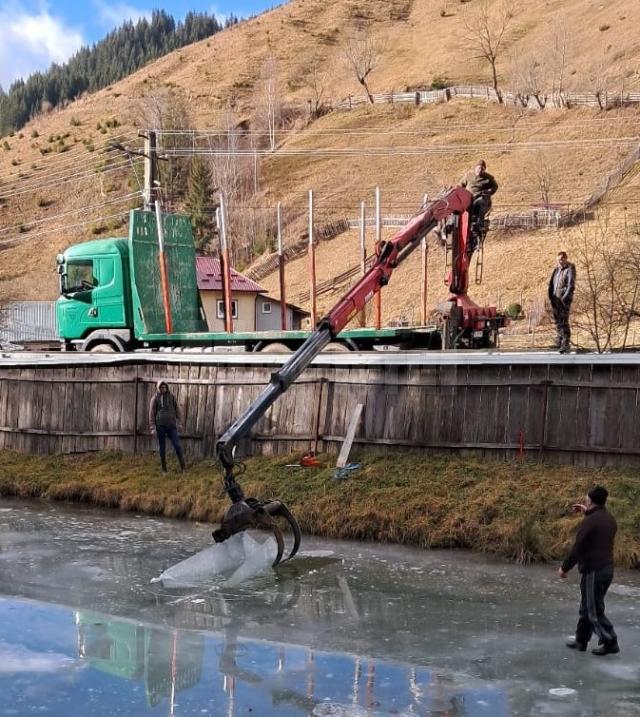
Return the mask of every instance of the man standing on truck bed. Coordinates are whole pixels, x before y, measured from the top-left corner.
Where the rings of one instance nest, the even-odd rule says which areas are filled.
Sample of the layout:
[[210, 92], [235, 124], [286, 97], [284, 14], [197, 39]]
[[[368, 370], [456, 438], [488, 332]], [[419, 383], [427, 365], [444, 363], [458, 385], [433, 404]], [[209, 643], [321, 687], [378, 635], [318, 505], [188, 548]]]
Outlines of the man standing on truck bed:
[[166, 438], [170, 438], [182, 471], [186, 467], [179, 438], [178, 427], [180, 416], [179, 408], [176, 400], [165, 381], [161, 380], [157, 382], [157, 390], [150, 402], [149, 409], [149, 423], [151, 432], [157, 434], [162, 472], [167, 473], [166, 456]]

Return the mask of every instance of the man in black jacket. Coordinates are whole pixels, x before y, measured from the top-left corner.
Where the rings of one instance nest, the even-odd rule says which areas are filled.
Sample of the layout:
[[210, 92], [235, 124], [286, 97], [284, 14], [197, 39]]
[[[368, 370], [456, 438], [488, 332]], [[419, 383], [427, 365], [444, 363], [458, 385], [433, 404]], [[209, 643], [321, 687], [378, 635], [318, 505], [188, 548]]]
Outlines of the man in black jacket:
[[568, 647], [584, 652], [594, 632], [599, 637], [599, 647], [591, 651], [595, 655], [602, 656], [620, 652], [617, 637], [612, 624], [605, 615], [604, 599], [613, 578], [613, 555], [614, 543], [617, 526], [615, 519], [605, 508], [608, 492], [604, 487], [597, 486], [588, 493], [586, 505], [578, 504], [574, 508], [584, 513], [584, 518], [580, 526], [571, 552], [558, 571], [560, 577], [564, 579], [577, 562], [581, 577], [581, 601], [575, 637], [566, 643]]
[[556, 326], [556, 339], [555, 348], [559, 349], [561, 353], [568, 353], [570, 349], [570, 340], [571, 336], [569, 320], [569, 316], [575, 288], [576, 272], [575, 265], [569, 262], [566, 251], [560, 251], [557, 256], [557, 263], [549, 281], [548, 294], [552, 309], [554, 321]]

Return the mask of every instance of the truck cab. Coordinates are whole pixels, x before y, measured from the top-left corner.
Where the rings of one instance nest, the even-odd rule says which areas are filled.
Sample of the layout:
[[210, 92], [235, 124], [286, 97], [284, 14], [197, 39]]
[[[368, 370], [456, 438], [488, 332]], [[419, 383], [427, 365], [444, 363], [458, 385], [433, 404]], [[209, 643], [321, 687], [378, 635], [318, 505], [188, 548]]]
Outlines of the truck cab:
[[65, 252], [57, 256], [60, 296], [56, 303], [56, 312], [60, 336], [64, 337], [65, 349], [74, 347], [84, 350], [123, 350], [131, 339], [132, 327], [132, 305], [129, 272], [129, 251], [127, 238], [109, 238], [86, 242], [69, 247]]

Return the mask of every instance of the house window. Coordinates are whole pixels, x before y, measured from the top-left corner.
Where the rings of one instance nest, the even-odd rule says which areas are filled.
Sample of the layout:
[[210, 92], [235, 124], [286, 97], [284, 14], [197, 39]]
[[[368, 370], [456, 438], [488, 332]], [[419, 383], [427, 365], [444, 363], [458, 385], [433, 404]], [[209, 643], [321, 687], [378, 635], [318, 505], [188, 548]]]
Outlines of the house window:
[[265, 314], [271, 314], [272, 312], [272, 303], [270, 302], [266, 301], [262, 302], [262, 313]]
[[[225, 309], [223, 300], [217, 300], [217, 319], [225, 319]], [[237, 300], [232, 300], [231, 304], [232, 306], [232, 318], [237, 320], [238, 316], [238, 304]]]

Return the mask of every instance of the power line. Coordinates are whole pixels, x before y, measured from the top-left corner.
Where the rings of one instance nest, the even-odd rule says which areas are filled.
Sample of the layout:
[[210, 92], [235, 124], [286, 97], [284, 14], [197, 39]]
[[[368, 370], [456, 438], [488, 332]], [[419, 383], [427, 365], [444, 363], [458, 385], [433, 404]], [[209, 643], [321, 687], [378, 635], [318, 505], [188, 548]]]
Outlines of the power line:
[[[123, 168], [128, 165], [128, 160], [126, 158], [119, 160], [114, 158], [114, 164], [111, 166], [98, 171], [94, 168], [48, 181], [39, 185], [39, 189], [50, 186], [56, 185], [77, 179], [83, 179], [92, 176], [96, 176], [100, 174], [104, 175]], [[5, 199], [25, 194], [33, 191], [33, 187], [26, 187], [16, 191], [0, 194], [0, 199]]]
[[[40, 161], [45, 162], [47, 172], [52, 171], [57, 171], [63, 167], [68, 165], [77, 163], [80, 158], [77, 153], [69, 154], [77, 147], [68, 145], [71, 149], [63, 155], [58, 154], [47, 158], [42, 157]], [[118, 151], [114, 148], [110, 147], [111, 142], [118, 138], [125, 139], [129, 139], [136, 136], [132, 131], [126, 134], [116, 135], [94, 149], [97, 154], [104, 154], [113, 151]], [[0, 180], [6, 181], [10, 181], [14, 178], [19, 181], [45, 176], [37, 169], [32, 169], [31, 171], [38, 172], [38, 176], [29, 177], [19, 176], [21, 171], [7, 173], [0, 176]]]
[[171, 157], [208, 156], [231, 157], [253, 157], [257, 155], [273, 158], [297, 156], [316, 157], [368, 156], [375, 157], [441, 155], [477, 152], [490, 153], [511, 153], [519, 151], [538, 151], [542, 149], [574, 148], [579, 149], [617, 145], [622, 146], [640, 143], [640, 137], [623, 137], [621, 138], [598, 138], [571, 140], [554, 140], [531, 142], [500, 144], [489, 143], [483, 144], [456, 144], [410, 147], [402, 146], [301, 148], [280, 148], [276, 153], [266, 149], [238, 149], [234, 150], [199, 148], [163, 149], [163, 155]]
[[63, 217], [104, 207], [110, 205], [132, 200], [134, 198], [142, 195], [142, 191], [137, 191], [102, 202], [93, 205], [85, 206], [49, 217], [46, 217], [41, 219], [24, 222], [13, 226], [9, 226], [0, 228], [0, 234], [14, 230], [18, 230], [22, 227], [34, 226], [40, 224], [51, 222]]
[[27, 239], [31, 240], [57, 232], [62, 232], [70, 229], [82, 227], [114, 218], [118, 218], [128, 214], [130, 210], [123, 210], [117, 213], [104, 216], [102, 215], [82, 222], [56, 227], [39, 232], [35, 234], [24, 235], [20, 235], [7, 240], [3, 241], [4, 247], [15, 245], [18, 240]]

